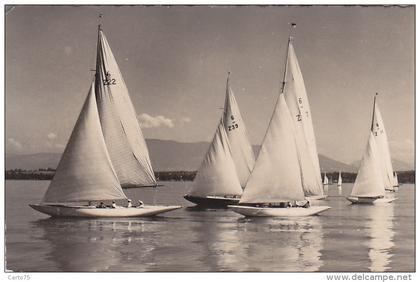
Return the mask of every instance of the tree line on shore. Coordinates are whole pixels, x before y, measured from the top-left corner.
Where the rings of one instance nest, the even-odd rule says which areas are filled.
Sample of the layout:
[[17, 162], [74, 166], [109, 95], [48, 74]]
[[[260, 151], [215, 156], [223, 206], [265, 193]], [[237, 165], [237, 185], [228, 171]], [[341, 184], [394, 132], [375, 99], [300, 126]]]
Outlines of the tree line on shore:
[[[5, 180], [51, 180], [55, 173], [55, 169], [51, 168], [41, 168], [36, 170], [14, 169], [5, 171]], [[155, 172], [155, 176], [158, 181], [193, 181], [196, 175], [197, 171], [159, 171]], [[415, 183], [415, 171], [399, 171], [398, 174], [399, 183]], [[341, 172], [343, 183], [352, 183], [355, 181], [357, 174], [348, 172]], [[332, 178], [335, 183], [338, 178], [338, 172], [327, 172], [327, 177], [331, 180]]]

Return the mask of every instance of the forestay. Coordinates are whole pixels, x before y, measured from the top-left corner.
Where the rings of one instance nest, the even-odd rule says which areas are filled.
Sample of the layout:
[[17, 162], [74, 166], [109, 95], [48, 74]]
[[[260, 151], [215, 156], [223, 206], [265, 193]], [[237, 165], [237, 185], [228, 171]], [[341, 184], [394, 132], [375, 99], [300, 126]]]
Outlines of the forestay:
[[113, 200], [126, 198], [118, 181], [117, 176], [112, 166], [103, 137], [95, 99], [95, 91], [93, 83], [90, 90], [67, 145], [60, 161], [53, 179], [44, 197], [43, 202], [48, 203], [63, 203], [87, 201], [102, 200]]
[[213, 196], [236, 195], [242, 195], [242, 190], [231, 154], [228, 138], [224, 129], [223, 118], [219, 124], [213, 139], [194, 180], [192, 188], [188, 195], [200, 197]]
[[360, 197], [373, 197], [384, 196], [385, 192], [383, 181], [380, 169], [379, 162], [378, 153], [376, 143], [372, 132], [370, 132], [369, 140], [354, 184], [351, 196]]
[[394, 178], [393, 171], [390, 154], [388, 141], [387, 136], [379, 107], [376, 102], [376, 98], [375, 96], [374, 106], [374, 110], [371, 129], [372, 131], [377, 145], [379, 162], [384, 184], [386, 189], [392, 189], [394, 185]]
[[232, 90], [230, 87], [229, 76], [228, 74], [226, 89], [226, 95], [223, 120], [225, 129], [228, 137], [233, 160], [235, 164], [236, 170], [241, 186], [244, 188], [255, 163], [255, 158], [253, 150], [248, 138], [248, 134]]
[[96, 86], [98, 109], [106, 144], [112, 161], [113, 166], [120, 182], [123, 187], [136, 186], [145, 186], [156, 185], [156, 181], [151, 164], [147, 147], [141, 130], [137, 120], [136, 112], [130, 99], [128, 91], [113, 54], [102, 30], [99, 30], [98, 39], [96, 77]]
[[285, 99], [291, 114], [293, 122], [297, 129], [297, 145], [300, 164], [302, 172], [302, 180], [305, 193], [306, 196], [319, 195], [323, 195], [323, 191], [321, 179], [321, 175], [319, 161], [309, 103], [303, 78], [294, 49], [292, 42], [289, 40], [288, 50], [285, 74], [285, 85], [283, 92], [285, 95]]
[[295, 128], [283, 94], [280, 94], [278, 99], [259, 153], [253, 170], [241, 198], [240, 203], [265, 203], [286, 202], [296, 200], [304, 200], [304, 194], [302, 186], [300, 169], [297, 150], [295, 140]]

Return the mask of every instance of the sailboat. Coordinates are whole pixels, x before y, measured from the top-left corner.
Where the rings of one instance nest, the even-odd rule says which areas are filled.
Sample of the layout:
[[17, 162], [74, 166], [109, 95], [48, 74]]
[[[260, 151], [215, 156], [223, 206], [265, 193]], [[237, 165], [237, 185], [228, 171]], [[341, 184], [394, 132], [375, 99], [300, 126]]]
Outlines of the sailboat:
[[[293, 123], [296, 128], [296, 140], [301, 171], [304, 192], [307, 199], [312, 199], [316, 200], [323, 199], [327, 197], [324, 193], [322, 184], [319, 160], [313, 126], [311, 112], [303, 77], [297, 58], [292, 41], [292, 36], [289, 36], [283, 83], [282, 92], [284, 93], [285, 99], [291, 115]], [[292, 28], [296, 25], [292, 24]]]
[[272, 116], [253, 170], [248, 181], [238, 205], [229, 205], [228, 207], [240, 214], [247, 216], [279, 216], [286, 217], [315, 215], [331, 208], [326, 206], [309, 206], [304, 194], [303, 185], [296, 141], [296, 129], [293, 123], [291, 115], [285, 100], [284, 94], [280, 93]]
[[341, 171], [339, 171], [337, 185], [339, 187], [343, 186], [342, 185], [342, 180]]
[[255, 158], [253, 150], [248, 138], [247, 131], [240, 112], [239, 108], [232, 90], [230, 86], [230, 71], [228, 74], [226, 86], [226, 94], [223, 117], [224, 126], [227, 134], [231, 150], [232, 158], [235, 164], [236, 171], [242, 188], [244, 188], [255, 163]]
[[180, 206], [154, 206], [132, 207], [102, 208], [92, 204], [102, 202], [117, 201], [121, 202], [127, 200], [112, 164], [102, 132], [95, 96], [95, 86], [93, 82], [72, 133], [60, 161], [55, 174], [40, 204], [29, 204], [33, 209], [54, 217], [126, 217], [149, 216], [181, 208]]
[[372, 131], [377, 145], [380, 168], [383, 179], [384, 186], [387, 191], [395, 192], [396, 190], [394, 187], [394, 177], [389, 148], [388, 140], [380, 110], [376, 100], [377, 92], [374, 98], [373, 111], [371, 130]]
[[[126, 217], [149, 216], [181, 208], [180, 206], [151, 206], [107, 208], [102, 205], [98, 206], [94, 203], [113, 201], [124, 202], [128, 200], [122, 189], [121, 180], [114, 166], [110, 151], [114, 152], [115, 148], [106, 143], [106, 135], [111, 140], [111, 131], [103, 129], [114, 123], [110, 120], [115, 119], [120, 123], [118, 128], [124, 128], [126, 139], [122, 139], [118, 136], [120, 132], [114, 128], [115, 140], [126, 140], [126, 145], [133, 140], [140, 140], [131, 131], [136, 122], [128, 119], [130, 115], [121, 114], [122, 108], [118, 108], [122, 103], [126, 106], [125, 111], [132, 114], [134, 110], [128, 96], [120, 93], [121, 97], [116, 94], [108, 97], [108, 99], [115, 99], [114, 103], [107, 103], [102, 95], [111, 95], [112, 91], [103, 89], [124, 83], [120, 74], [108, 78], [107, 83], [97, 76], [103, 76], [103, 71], [98, 69], [106, 69], [107, 62], [98, 60], [97, 70], [86, 99], [60, 161], [55, 174], [40, 204], [31, 204], [30, 206], [40, 212], [56, 217]], [[109, 47], [99, 24], [98, 37], [101, 44], [98, 44], [98, 53], [105, 52], [109, 48], [99, 48], [102, 44]], [[98, 96], [97, 90], [102, 91]], [[120, 157], [125, 156], [122, 151]], [[114, 69], [116, 75], [118, 68]], [[98, 58], [103, 55], [98, 54]]]
[[157, 186], [157, 184], [150, 160], [147, 146], [137, 119], [136, 113], [132, 103], [125, 83], [114, 56], [103, 31], [99, 24], [98, 33], [95, 86], [97, 105], [103, 134], [110, 158], [122, 188], [137, 187]]
[[393, 187], [395, 188], [399, 187], [399, 184], [397, 172], [394, 172], [394, 178]]
[[238, 203], [242, 193], [242, 189], [231, 154], [231, 150], [225, 129], [223, 116], [220, 121], [212, 141], [198, 171], [193, 183], [192, 187], [188, 194], [183, 197], [187, 200], [201, 206], [220, 207], [225, 207], [230, 204], [234, 204]]
[[329, 180], [325, 172], [324, 174], [323, 185], [329, 185]]
[[378, 151], [373, 132], [370, 132], [367, 146], [352, 190], [351, 195], [347, 199], [354, 204], [375, 204], [392, 202], [396, 198], [389, 198], [385, 197], [385, 190], [383, 182], [383, 178], [381, 173], [380, 160], [378, 156]]

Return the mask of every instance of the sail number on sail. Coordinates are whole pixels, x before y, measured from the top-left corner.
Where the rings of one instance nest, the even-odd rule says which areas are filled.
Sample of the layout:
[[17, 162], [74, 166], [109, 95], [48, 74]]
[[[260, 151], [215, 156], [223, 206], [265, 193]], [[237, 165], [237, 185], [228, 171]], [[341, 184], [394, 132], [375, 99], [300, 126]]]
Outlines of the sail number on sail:
[[378, 123], [376, 123], [374, 129], [373, 127], [373, 132], [374, 136], [378, 136], [378, 134], [383, 134], [384, 132], [384, 130], [380, 127]]
[[106, 73], [106, 78], [103, 83], [105, 86], [108, 85], [116, 85], [116, 80], [112, 78], [111, 80], [111, 75], [108, 70]]
[[[303, 102], [303, 98], [302, 97], [298, 97], [299, 108], [301, 111], [302, 113], [302, 111], [304, 108]], [[296, 115], [297, 121], [302, 121], [302, 115], [301, 113], [299, 114]], [[306, 117], [309, 117], [309, 112], [307, 111], [305, 111]]]
[[237, 129], [239, 127], [235, 120], [234, 116], [232, 114], [231, 116], [232, 124], [230, 125], [228, 125], [228, 131], [231, 131]]

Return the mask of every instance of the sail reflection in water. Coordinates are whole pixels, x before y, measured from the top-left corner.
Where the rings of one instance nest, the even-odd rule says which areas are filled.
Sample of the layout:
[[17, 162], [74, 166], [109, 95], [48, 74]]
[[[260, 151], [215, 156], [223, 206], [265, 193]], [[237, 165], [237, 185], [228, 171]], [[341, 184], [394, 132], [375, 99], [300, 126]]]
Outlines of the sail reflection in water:
[[394, 246], [393, 240], [395, 233], [393, 230], [394, 210], [393, 203], [388, 205], [384, 205], [372, 207], [365, 207], [369, 209], [367, 215], [368, 220], [367, 224], [369, 235], [372, 238], [368, 241], [369, 253], [369, 257], [371, 261], [371, 265], [369, 269], [372, 271], [381, 272], [389, 270], [392, 256], [391, 250]]
[[[60, 271], [94, 272], [99, 271], [145, 271], [147, 267], [154, 263], [153, 256], [150, 254], [155, 250], [156, 242], [150, 242], [154, 236], [144, 236], [145, 234], [157, 232], [153, 228], [154, 225], [147, 222], [126, 220], [58, 220], [51, 218], [36, 221], [32, 223], [33, 227], [41, 229], [44, 234], [41, 238], [48, 244], [46, 257], [56, 265], [54, 268]], [[133, 268], [132, 260], [143, 261], [147, 260], [149, 265], [137, 265]], [[141, 252], [130, 250], [137, 249], [138, 245], [142, 245]], [[82, 229], [88, 232], [81, 235], [80, 230]], [[30, 271], [43, 271], [39, 269], [34, 269]], [[127, 269], [124, 268], [125, 265], [130, 265]], [[121, 248], [121, 246], [126, 246], [126, 248]], [[126, 250], [128, 247], [130, 251]]]
[[[290, 220], [279, 218], [254, 218], [240, 219], [243, 223], [243, 232], [238, 232], [238, 240], [240, 244], [246, 251], [246, 261], [255, 267], [247, 269], [250, 271], [295, 271], [310, 272], [317, 271], [322, 267], [321, 252], [323, 248], [323, 236], [322, 223], [318, 217], [303, 217]], [[254, 244], [258, 241], [258, 245]]]

